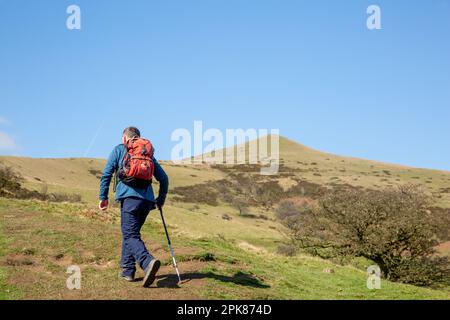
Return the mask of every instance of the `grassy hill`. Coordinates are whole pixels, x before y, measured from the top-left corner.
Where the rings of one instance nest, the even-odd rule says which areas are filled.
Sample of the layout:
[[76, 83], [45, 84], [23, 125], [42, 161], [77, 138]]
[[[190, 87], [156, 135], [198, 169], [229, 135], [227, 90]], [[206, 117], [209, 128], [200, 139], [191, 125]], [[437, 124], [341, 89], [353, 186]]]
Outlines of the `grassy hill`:
[[[183, 283], [178, 286], [174, 271], [170, 264], [170, 255], [166, 248], [162, 227], [156, 216], [152, 216], [143, 229], [143, 238], [149, 245], [150, 250], [164, 262], [155, 289], [142, 289], [139, 283], [130, 284], [117, 280], [120, 245], [120, 226], [96, 211], [92, 212], [79, 205], [69, 204], [52, 204], [24, 200], [0, 201], [0, 223], [2, 230], [0, 241], [3, 245], [0, 258], [0, 298], [7, 299], [218, 299], [231, 299], [450, 299], [450, 292], [423, 288], [407, 285], [382, 281], [382, 289], [373, 291], [366, 289], [366, 272], [353, 266], [339, 266], [327, 261], [307, 256], [285, 257], [239, 245], [239, 241], [216, 236], [192, 237], [180, 234], [173, 224], [178, 220], [172, 214], [167, 215], [174, 238], [175, 249], [179, 260]], [[80, 266], [82, 273], [82, 290], [70, 291], [65, 288], [67, 266], [74, 264]], [[143, 276], [141, 271], [137, 276]]]
[[[383, 281], [383, 289], [379, 291], [367, 290], [365, 269], [369, 261], [360, 261], [350, 266], [339, 266], [327, 261], [303, 255], [288, 257], [277, 254], [277, 245], [286, 240], [285, 229], [275, 219], [273, 210], [250, 204], [246, 215], [241, 215], [236, 207], [220, 199], [215, 203], [204, 202], [205, 197], [224, 186], [225, 182], [235, 177], [251, 177], [256, 184], [276, 183], [288, 192], [292, 186], [306, 182], [319, 187], [340, 186], [351, 186], [374, 189], [404, 183], [421, 184], [433, 195], [438, 206], [450, 208], [450, 172], [414, 168], [328, 154], [311, 149], [282, 137], [280, 143], [281, 164], [280, 175], [273, 177], [262, 177], [257, 174], [258, 169], [251, 166], [220, 166], [183, 164], [179, 165], [166, 161], [160, 161], [170, 178], [172, 194], [168, 198], [166, 215], [177, 253], [182, 261], [180, 265], [187, 282], [177, 289], [158, 215], [152, 214], [144, 229], [144, 237], [157, 256], [162, 257], [166, 264], [157, 283], [161, 290], [144, 290], [135, 285], [124, 284], [116, 280], [120, 247], [119, 212], [117, 206], [105, 214], [96, 210], [99, 180], [105, 161], [100, 159], [39, 159], [15, 157], [0, 157], [0, 162], [22, 173], [24, 187], [42, 192], [60, 192], [81, 194], [82, 203], [52, 203], [33, 200], [18, 200], [0, 199], [0, 298], [139, 298], [155, 299], [204, 298], [349, 299], [399, 299], [450, 298], [450, 292], [443, 290], [433, 290]], [[79, 264], [83, 272], [83, 290], [75, 292], [65, 289], [66, 267], [72, 264]], [[443, 244], [442, 254], [447, 254], [448, 246]]]
[[[450, 171], [445, 171], [416, 168], [330, 154], [315, 150], [280, 136], [280, 161], [282, 165], [282, 169], [303, 180], [323, 185], [330, 184], [346, 184], [370, 188], [376, 188], [401, 184], [410, 183], [423, 185], [426, 189], [436, 197], [437, 204], [444, 207], [450, 207]], [[54, 191], [72, 192], [81, 194], [86, 202], [97, 199], [99, 177], [106, 161], [102, 159], [75, 158], [65, 159], [39, 159], [20, 157], [0, 157], [1, 162], [21, 172], [26, 180], [25, 186], [39, 191], [46, 185], [49, 192]], [[172, 189], [181, 186], [189, 186], [225, 178], [223, 171], [206, 164], [193, 165], [189, 164], [178, 165], [168, 161], [160, 161], [170, 176]], [[280, 178], [280, 183], [289, 183], [290, 179]], [[236, 148], [248, 150], [247, 144]], [[238, 167], [235, 171], [239, 171]]]

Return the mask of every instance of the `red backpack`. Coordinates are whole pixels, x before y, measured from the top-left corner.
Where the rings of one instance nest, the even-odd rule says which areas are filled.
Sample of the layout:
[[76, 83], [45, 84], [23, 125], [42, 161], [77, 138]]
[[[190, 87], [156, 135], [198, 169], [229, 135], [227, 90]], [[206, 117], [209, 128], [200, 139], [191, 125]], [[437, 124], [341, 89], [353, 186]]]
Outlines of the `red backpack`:
[[119, 179], [124, 183], [130, 186], [140, 188], [146, 188], [151, 184], [154, 172], [154, 161], [153, 163], [154, 148], [149, 140], [141, 138], [134, 138], [129, 140], [125, 146], [126, 150], [126, 154], [123, 160], [123, 166], [119, 171]]

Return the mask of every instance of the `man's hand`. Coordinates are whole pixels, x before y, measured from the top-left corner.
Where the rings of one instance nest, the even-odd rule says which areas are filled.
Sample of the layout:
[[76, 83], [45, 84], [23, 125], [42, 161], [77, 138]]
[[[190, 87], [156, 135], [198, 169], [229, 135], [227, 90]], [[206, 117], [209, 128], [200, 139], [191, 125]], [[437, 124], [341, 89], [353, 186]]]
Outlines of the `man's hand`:
[[165, 201], [161, 201], [161, 199], [157, 198], [156, 201], [156, 205], [159, 210], [161, 210], [163, 208]]
[[99, 209], [103, 211], [106, 211], [108, 208], [108, 200], [100, 200], [99, 205]]

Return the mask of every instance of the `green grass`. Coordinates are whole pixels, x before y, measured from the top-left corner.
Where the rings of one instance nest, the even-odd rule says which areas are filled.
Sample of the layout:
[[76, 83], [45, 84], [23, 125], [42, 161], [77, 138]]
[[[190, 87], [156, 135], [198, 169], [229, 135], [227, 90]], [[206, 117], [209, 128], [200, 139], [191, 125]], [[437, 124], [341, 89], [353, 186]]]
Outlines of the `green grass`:
[[[99, 221], [97, 217], [87, 218], [80, 214], [80, 207], [72, 204], [52, 204], [36, 201], [5, 200], [0, 198], [0, 213], [1, 247], [0, 267], [1, 299], [73, 299], [147, 299], [181, 299], [185, 298], [230, 299], [450, 299], [450, 291], [436, 290], [383, 281], [381, 290], [373, 291], [366, 289], [366, 273], [352, 266], [340, 266], [324, 260], [308, 256], [286, 257], [267, 252], [255, 252], [239, 246], [239, 241], [225, 240], [217, 236], [193, 237], [173, 232], [173, 244], [178, 257], [181, 271], [186, 280], [191, 280], [178, 289], [165, 287], [163, 278], [160, 289], [144, 291], [137, 285], [125, 284], [117, 280], [118, 262], [120, 251], [120, 229], [118, 223], [106, 223]], [[165, 268], [162, 272], [173, 276], [173, 270], [170, 266], [170, 256], [167, 249], [165, 236], [160, 221], [150, 219], [143, 229], [143, 238], [157, 253], [162, 260]], [[82, 267], [83, 280], [81, 292], [69, 292], [65, 287], [66, 267], [75, 263]], [[32, 261], [31, 265], [26, 264], [8, 265], [4, 263], [6, 258]], [[330, 274], [322, 272], [327, 268], [333, 269], [334, 273]]]
[[[215, 288], [221, 281], [214, 280], [205, 290], [205, 295], [211, 298], [244, 299], [249, 297], [259, 299], [356, 299], [405, 299], [409, 300], [424, 299], [450, 299], [450, 291], [442, 290], [435, 290], [391, 282], [382, 280], [382, 290], [368, 290], [366, 284], [366, 273], [351, 266], [340, 266], [324, 260], [307, 256], [285, 257], [271, 254], [259, 255], [242, 250], [229, 243], [218, 240], [207, 239], [194, 241], [192, 244], [210, 252], [217, 252], [233, 261], [239, 261], [239, 265], [228, 264], [222, 267], [209, 267], [204, 271], [211, 272], [218, 272], [232, 278], [236, 273], [243, 271], [247, 274], [255, 275], [258, 283], [248, 286], [242, 286], [231, 281], [218, 292]], [[322, 272], [329, 267], [336, 273], [330, 274]]]
[[[21, 295], [20, 291], [15, 287], [7, 283], [7, 270], [3, 267], [0, 266], [0, 300], [7, 300], [20, 299]], [[4, 257], [8, 252], [8, 242], [6, 238], [1, 229], [0, 230], [0, 258]]]

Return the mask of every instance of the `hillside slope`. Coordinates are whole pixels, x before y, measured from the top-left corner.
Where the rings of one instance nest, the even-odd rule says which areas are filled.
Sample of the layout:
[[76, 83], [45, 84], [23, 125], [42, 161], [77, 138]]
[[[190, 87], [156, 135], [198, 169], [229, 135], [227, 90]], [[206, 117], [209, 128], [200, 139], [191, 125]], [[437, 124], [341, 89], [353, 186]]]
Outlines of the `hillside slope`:
[[[416, 168], [330, 154], [314, 150], [286, 138], [280, 136], [280, 160], [283, 171], [291, 173], [301, 179], [322, 185], [331, 184], [347, 184], [369, 188], [376, 188], [408, 183], [423, 185], [426, 189], [436, 197], [437, 204], [450, 208], [450, 171], [445, 171]], [[92, 201], [97, 199], [99, 177], [106, 161], [102, 159], [77, 158], [63, 159], [40, 159], [21, 157], [10, 157], [0, 156], [0, 163], [10, 166], [21, 173], [26, 180], [26, 186], [40, 191], [45, 184], [49, 191], [60, 191], [80, 193], [86, 201]], [[201, 184], [205, 182], [223, 179], [226, 175], [216, 167], [205, 164], [175, 164], [169, 161], [160, 161], [171, 178], [171, 188]], [[237, 150], [248, 150], [248, 143], [244, 146], [236, 146]], [[239, 166], [235, 170], [239, 173]]]
[[[317, 151], [281, 137], [280, 142], [280, 160], [282, 165], [279, 176], [272, 177], [267, 181], [275, 181], [285, 189], [301, 181], [305, 181], [324, 186], [333, 185], [349, 185], [370, 188], [377, 188], [407, 183], [422, 184], [435, 198], [437, 206], [450, 207], [450, 172], [413, 168], [333, 155]], [[169, 213], [177, 217], [175, 226], [180, 232], [190, 236], [221, 235], [230, 238], [235, 238], [255, 246], [270, 250], [276, 247], [278, 242], [284, 240], [283, 228], [275, 221], [273, 212], [257, 208], [249, 209], [258, 219], [250, 219], [240, 216], [238, 210], [227, 203], [221, 203], [217, 206], [212, 206], [192, 198], [189, 193], [181, 202], [173, 193], [168, 197]], [[99, 178], [106, 160], [99, 159], [40, 159], [13, 157], [0, 157], [0, 163], [11, 167], [22, 174], [25, 180], [24, 186], [38, 191], [76, 193], [82, 195], [82, 200], [91, 210], [97, 206]], [[177, 164], [167, 161], [160, 161], [170, 178], [170, 189], [176, 192], [178, 187], [193, 187], [191, 192], [205, 193], [204, 185], [211, 189], [219, 187], [211, 183], [234, 178], [230, 174], [249, 174], [248, 168], [240, 166], [224, 167], [205, 164]], [[251, 174], [260, 179], [257, 168]], [[212, 223], [216, 228], [210, 229]], [[267, 180], [261, 179], [261, 183]]]
[[[261, 252], [256, 252], [239, 246], [237, 241], [214, 236], [197, 238], [187, 237], [174, 232], [173, 240], [183, 282], [178, 286], [176, 274], [170, 265], [171, 261], [165, 242], [165, 236], [160, 221], [153, 216], [144, 226], [143, 238], [152, 252], [164, 263], [153, 288], [143, 289], [139, 283], [127, 283], [118, 279], [120, 248], [120, 226], [115, 219], [108, 220], [103, 212], [86, 210], [82, 205], [68, 204], [52, 204], [34, 201], [0, 199], [0, 279], [0, 299], [171, 299], [450, 299], [450, 292], [416, 287], [382, 280], [382, 290], [369, 290], [366, 285], [367, 277], [365, 271], [351, 266], [339, 266], [327, 261], [307, 256], [287, 257]], [[82, 271], [81, 290], [70, 290], [66, 289], [67, 268], [72, 265], [78, 265]], [[176, 219], [168, 214], [168, 223], [173, 224]], [[136, 277], [143, 277], [140, 270]]]
[[[419, 184], [435, 196], [436, 204], [445, 207], [450, 207], [450, 171], [417, 168], [394, 164], [384, 163], [370, 160], [341, 156], [318, 151], [283, 137], [279, 137], [281, 171], [290, 173], [300, 179], [321, 185], [346, 184], [374, 189], [403, 184]], [[234, 153], [235, 158], [238, 152], [245, 154], [246, 162], [249, 158], [249, 143], [223, 150], [224, 155]]]
[[[309, 183], [313, 186], [353, 186], [373, 189], [405, 183], [421, 184], [433, 196], [438, 206], [450, 208], [450, 172], [414, 168], [328, 154], [314, 150], [284, 138], [280, 138], [281, 174], [271, 177], [260, 177], [258, 166], [221, 166], [205, 164], [175, 164], [169, 161], [160, 161], [170, 177], [171, 191], [165, 210], [169, 227], [186, 276], [191, 281], [180, 289], [174, 287], [172, 269], [166, 265], [159, 285], [162, 291], [136, 291], [138, 286], [131, 287], [111, 281], [102, 286], [101, 293], [97, 288], [103, 279], [115, 279], [118, 269], [117, 261], [120, 253], [119, 210], [115, 205], [105, 215], [97, 210], [98, 188], [99, 180], [105, 161], [101, 159], [38, 159], [18, 157], [0, 157], [0, 163], [13, 168], [23, 176], [25, 187], [43, 192], [76, 193], [82, 195], [82, 204], [59, 204], [30, 200], [12, 200], [0, 199], [0, 262], [0, 290], [9, 290], [6, 298], [18, 297], [33, 298], [151, 298], [255, 298], [396, 299], [450, 298], [447, 291], [437, 291], [384, 282], [383, 292], [368, 291], [365, 285], [365, 261], [359, 269], [349, 266], [338, 266], [326, 261], [305, 256], [284, 257], [277, 254], [277, 246], [287, 239], [284, 227], [276, 220], [273, 209], [250, 204], [246, 215], [231, 203], [216, 196], [226, 191], [237, 196], [244, 191], [232, 188], [246, 181], [242, 186], [270, 186], [274, 183], [286, 190], [293, 186]], [[143, 232], [153, 251], [170, 263], [158, 215], [152, 214]], [[60, 283], [66, 277], [64, 268], [73, 263], [80, 264], [86, 275], [86, 289], [81, 292], [68, 292]], [[29, 270], [35, 276], [16, 281], [19, 275]], [[447, 253], [448, 246], [444, 243], [441, 247], [443, 255]], [[334, 274], [323, 273], [324, 269], [332, 269]]]

